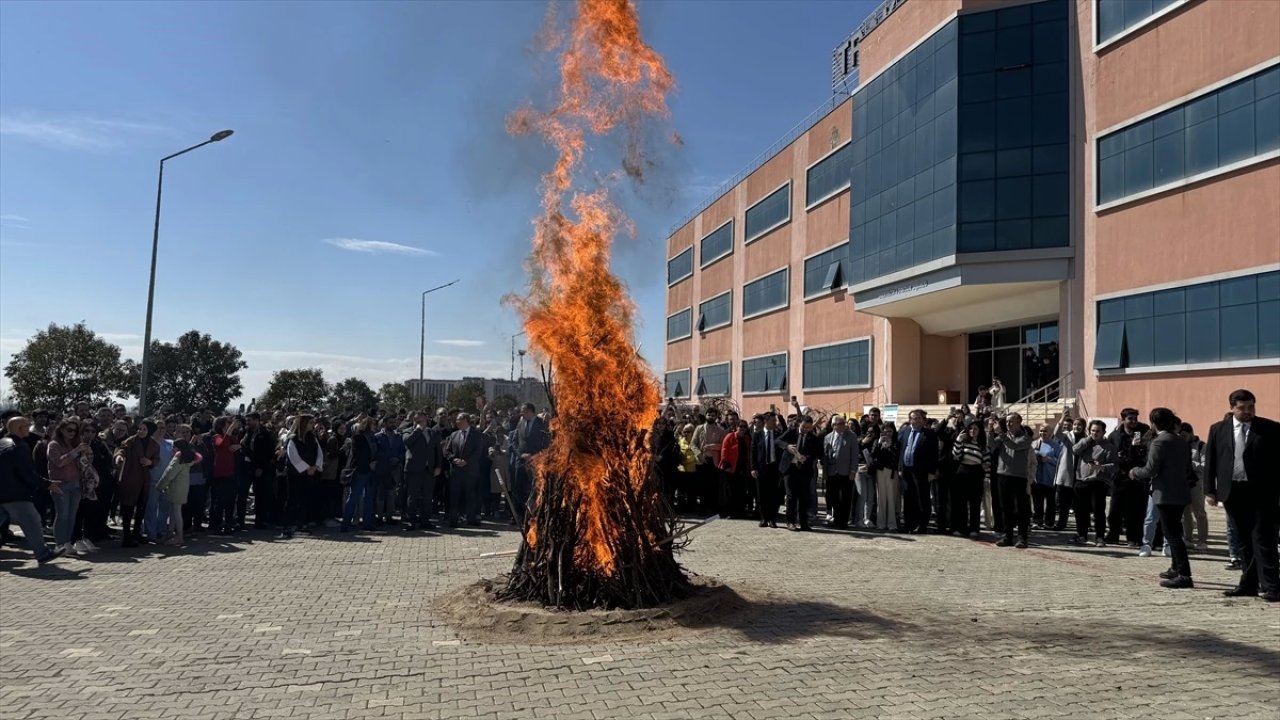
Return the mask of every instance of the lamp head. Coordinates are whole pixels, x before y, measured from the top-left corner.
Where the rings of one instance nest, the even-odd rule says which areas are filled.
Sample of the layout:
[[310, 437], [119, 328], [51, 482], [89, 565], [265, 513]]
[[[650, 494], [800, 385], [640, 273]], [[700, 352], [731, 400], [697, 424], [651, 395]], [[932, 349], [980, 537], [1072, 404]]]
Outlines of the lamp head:
[[228, 129], [217, 132], [210, 137], [210, 142], [218, 142], [223, 140], [231, 136], [235, 131]]

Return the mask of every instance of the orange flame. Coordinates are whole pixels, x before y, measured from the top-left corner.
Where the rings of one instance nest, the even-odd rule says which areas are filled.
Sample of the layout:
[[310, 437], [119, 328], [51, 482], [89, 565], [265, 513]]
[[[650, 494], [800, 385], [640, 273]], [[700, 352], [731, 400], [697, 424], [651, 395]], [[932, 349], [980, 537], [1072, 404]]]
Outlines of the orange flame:
[[[524, 108], [508, 117], [507, 129], [514, 134], [538, 133], [559, 153], [554, 167], [542, 177], [543, 214], [535, 220], [529, 294], [517, 302], [531, 346], [549, 360], [555, 374], [553, 390], [557, 414], [551, 448], [540, 456], [536, 471], [540, 499], [547, 471], [560, 475], [569, 491], [556, 499], [576, 516], [579, 536], [573, 560], [577, 567], [613, 576], [619, 544], [637, 536], [655, 548], [660, 540], [650, 531], [624, 533], [606, 509], [642, 499], [639, 491], [649, 471], [649, 455], [644, 443], [638, 440], [649, 428], [661, 398], [657, 383], [633, 347], [634, 306], [621, 283], [608, 269], [614, 233], [631, 225], [610, 200], [605, 186], [588, 191], [573, 188], [590, 136], [606, 135], [620, 126], [628, 135], [622, 171], [638, 179], [646, 167], [638, 138], [639, 123], [647, 116], [667, 116], [666, 96], [674, 82], [661, 57], [641, 39], [636, 9], [630, 0], [580, 0], [567, 33], [547, 32], [547, 50], [559, 52], [561, 74], [557, 103], [547, 112]], [[530, 547], [539, 541], [535, 521], [525, 535]]]

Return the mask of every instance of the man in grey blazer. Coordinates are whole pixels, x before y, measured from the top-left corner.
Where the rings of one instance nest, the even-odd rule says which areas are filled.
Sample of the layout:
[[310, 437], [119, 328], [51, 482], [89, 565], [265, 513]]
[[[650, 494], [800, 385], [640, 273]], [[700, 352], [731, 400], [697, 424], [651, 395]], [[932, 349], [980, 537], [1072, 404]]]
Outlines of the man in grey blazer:
[[443, 456], [437, 434], [430, 428], [430, 417], [424, 410], [415, 413], [415, 426], [402, 437], [406, 446], [405, 475], [407, 489], [406, 530], [434, 529], [435, 525], [431, 521], [431, 506], [434, 496], [435, 479], [442, 474]]
[[1154, 408], [1150, 414], [1150, 423], [1159, 432], [1149, 446], [1145, 466], [1131, 468], [1129, 474], [1132, 479], [1146, 481], [1150, 484], [1151, 498], [1158, 511], [1161, 524], [1172, 558], [1171, 568], [1161, 574], [1161, 587], [1173, 589], [1193, 588], [1191, 570], [1182, 527], [1182, 515], [1191, 498], [1191, 484], [1195, 480], [1191, 465], [1190, 449], [1186, 441], [1176, 433], [1176, 417], [1168, 408]]
[[837, 414], [831, 418], [831, 430], [824, 438], [823, 464], [828, 490], [828, 496], [832, 514], [831, 527], [838, 529], [847, 529], [853, 506], [853, 490], [852, 475], [857, 471], [859, 456], [858, 436], [850, 429], [844, 416]]

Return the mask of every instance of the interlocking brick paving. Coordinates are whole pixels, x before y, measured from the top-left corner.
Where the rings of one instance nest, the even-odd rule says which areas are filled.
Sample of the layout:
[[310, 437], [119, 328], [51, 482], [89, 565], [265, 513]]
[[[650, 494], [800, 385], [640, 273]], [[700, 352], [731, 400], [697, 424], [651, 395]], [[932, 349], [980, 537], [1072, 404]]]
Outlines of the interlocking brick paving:
[[432, 600], [442, 593], [506, 569], [511, 558], [479, 559], [480, 553], [514, 548], [516, 534], [495, 525], [429, 536], [328, 534], [279, 542], [262, 533], [226, 542], [201, 537], [181, 550], [109, 550], [40, 569], [13, 545], [0, 550], [0, 718], [69, 720], [263, 718], [828, 718], [1158, 718], [1172, 720], [1280, 717], [1280, 606], [1219, 596], [1236, 578], [1223, 564], [1222, 512], [1211, 510], [1215, 551], [1193, 557], [1197, 590], [1168, 592], [1155, 585], [1163, 558], [1139, 558], [1129, 549], [1065, 546], [1066, 534], [1042, 533], [1026, 551], [948, 537], [764, 530], [748, 522], [720, 521], [699, 530], [683, 561], [690, 570], [750, 591], [758, 611], [719, 619], [673, 639], [548, 646], [482, 644], [462, 638], [433, 613]]

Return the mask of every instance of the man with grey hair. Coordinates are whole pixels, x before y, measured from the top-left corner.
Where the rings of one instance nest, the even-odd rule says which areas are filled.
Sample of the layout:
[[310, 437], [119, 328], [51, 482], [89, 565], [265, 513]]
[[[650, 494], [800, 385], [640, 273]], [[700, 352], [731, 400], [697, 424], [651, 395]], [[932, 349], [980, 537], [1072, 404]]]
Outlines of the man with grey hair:
[[848, 529], [853, 503], [852, 475], [857, 471], [859, 455], [858, 437], [849, 427], [844, 415], [836, 414], [831, 419], [831, 430], [824, 438], [823, 466], [828, 488], [828, 497], [831, 504], [831, 527], [838, 529]]
[[1024, 550], [1028, 545], [1029, 524], [1031, 513], [1028, 480], [1032, 439], [1022, 426], [1022, 416], [1012, 412], [1002, 423], [1000, 431], [991, 434], [988, 440], [989, 450], [995, 453], [997, 460], [997, 478], [1004, 517], [1003, 537], [995, 544], [1002, 547], [1015, 545], [1014, 534], [1016, 526], [1018, 536], [1016, 547]]
[[[6, 424], [8, 436], [0, 438], [0, 528], [12, 522], [22, 529], [26, 543], [40, 564], [44, 564], [62, 556], [66, 547], [52, 548], [44, 543], [41, 519], [31, 499], [45, 482], [36, 475], [31, 454], [25, 441], [30, 429], [30, 420], [21, 416], [13, 416]], [[62, 494], [57, 482], [49, 482], [48, 487], [53, 494]]]

